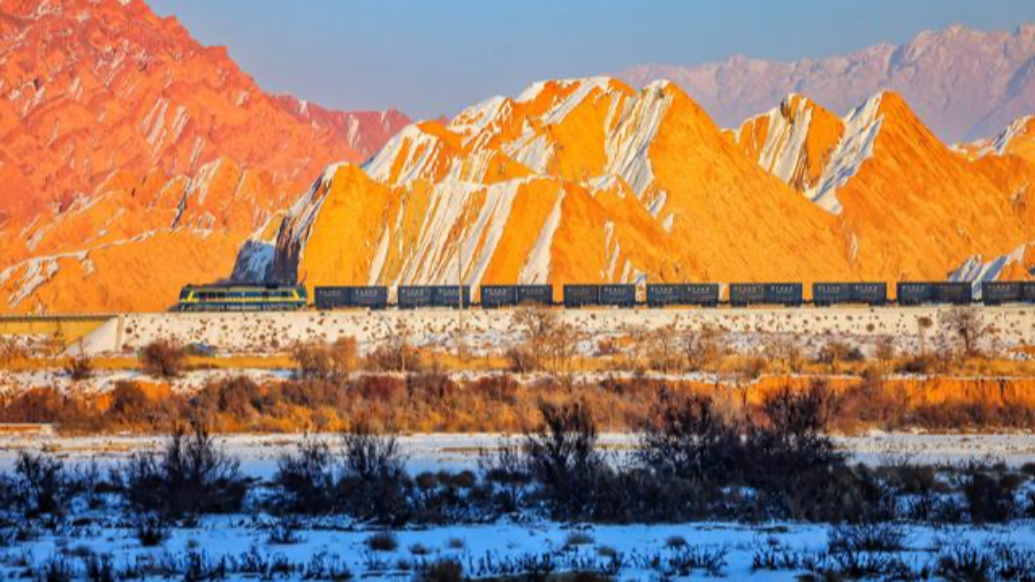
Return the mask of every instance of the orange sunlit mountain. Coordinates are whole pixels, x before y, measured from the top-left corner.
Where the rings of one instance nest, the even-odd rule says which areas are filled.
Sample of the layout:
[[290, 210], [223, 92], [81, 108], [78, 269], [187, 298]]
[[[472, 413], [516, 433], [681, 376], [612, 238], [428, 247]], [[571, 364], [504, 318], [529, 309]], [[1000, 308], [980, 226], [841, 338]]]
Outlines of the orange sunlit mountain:
[[372, 155], [409, 120], [397, 111], [352, 113], [328, 110], [292, 97], [267, 95], [233, 63], [224, 48], [201, 47], [174, 18], [159, 18], [141, 0], [0, 0], [0, 241], [0, 311], [160, 309], [169, 305], [169, 297], [184, 282], [213, 280], [230, 274], [236, 250], [249, 234], [287, 207], [329, 162], [359, 162]]
[[[612, 79], [583, 79], [535, 84], [517, 98], [495, 98], [472, 107], [447, 124], [427, 122], [404, 129], [362, 172], [351, 165], [329, 169], [279, 233], [271, 275], [308, 284], [400, 284], [456, 281], [458, 260], [466, 283], [686, 281], [895, 279], [941, 279], [974, 257], [1005, 255], [1035, 238], [1030, 204], [1016, 198], [996, 169], [970, 161], [940, 142], [894, 93], [879, 93], [843, 119], [799, 96], [790, 97], [782, 107], [725, 135], [690, 97], [671, 83], [658, 82], [638, 91]], [[1010, 155], [1008, 175], [1017, 180], [1032, 176], [1030, 164]]]
[[[728, 133], [745, 153], [808, 199], [838, 215], [839, 228], [849, 237], [856, 273], [863, 277], [893, 279], [943, 277], [962, 261], [1025, 256], [1023, 248], [1035, 239], [1035, 201], [1027, 187], [1035, 178], [1025, 120], [1015, 123], [992, 144], [985, 143], [950, 147], [940, 142], [897, 94], [886, 92], [874, 96], [841, 119], [803, 97], [791, 94], [778, 108], [745, 121], [739, 129]], [[1010, 261], [1027, 267], [1010, 271], [1000, 264], [1001, 275], [1025, 279], [1034, 263], [1028, 259]]]
[[1035, 262], [1035, 122], [1023, 117], [984, 141], [951, 145], [941, 142], [896, 92], [877, 92], [844, 115], [798, 94], [732, 130], [722, 130], [692, 96], [675, 84], [659, 80], [639, 89], [607, 77], [540, 82], [516, 96], [490, 98], [449, 119], [413, 123], [397, 112], [335, 112], [291, 97], [266, 95], [221, 49], [200, 46], [175, 19], [158, 17], [140, 0], [0, 1], [0, 312], [69, 312], [167, 309], [183, 284], [219, 281], [300, 281], [307, 285], [451, 283], [460, 274], [466, 283], [772, 281], [1030, 278]]

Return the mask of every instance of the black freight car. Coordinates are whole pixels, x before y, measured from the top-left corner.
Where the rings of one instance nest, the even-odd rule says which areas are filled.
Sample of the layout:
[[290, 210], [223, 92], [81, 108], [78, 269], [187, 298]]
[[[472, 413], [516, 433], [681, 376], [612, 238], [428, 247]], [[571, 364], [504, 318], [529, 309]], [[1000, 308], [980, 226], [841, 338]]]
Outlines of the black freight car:
[[896, 286], [896, 291], [897, 301], [899, 305], [909, 306], [926, 304], [934, 301], [934, 286], [932, 283], [920, 282], [898, 282]]
[[765, 300], [765, 285], [758, 283], [731, 283], [729, 286], [729, 303], [735, 307], [744, 307], [755, 304], [762, 304]]
[[934, 284], [934, 302], [957, 305], [965, 305], [969, 304], [973, 301], [972, 290], [972, 284], [969, 282], [939, 282]]
[[871, 306], [884, 306], [887, 302], [887, 284], [883, 282], [860, 282], [851, 284], [851, 298], [852, 302], [857, 303], [867, 304]]
[[648, 284], [646, 287], [646, 297], [647, 305], [651, 307], [659, 307], [671, 305], [681, 305], [685, 304], [685, 295], [683, 291], [683, 285], [675, 284]]
[[899, 304], [908, 306], [914, 305], [948, 303], [958, 305], [965, 305], [972, 302], [972, 288], [970, 282], [898, 282], [897, 287], [897, 299]]
[[482, 285], [480, 288], [480, 303], [483, 308], [491, 309], [512, 306], [516, 306], [518, 302], [517, 287], [512, 285]]
[[813, 302], [816, 306], [829, 306], [837, 304], [849, 303], [852, 299], [851, 288], [851, 283], [817, 283], [812, 284]]
[[566, 308], [576, 308], [586, 306], [593, 306], [600, 305], [600, 285], [571, 284], [563, 286], [563, 303]]
[[715, 307], [719, 304], [720, 286], [716, 283], [692, 283], [683, 286], [684, 299], [687, 304], [709, 307]]
[[635, 285], [629, 284], [606, 284], [600, 286], [600, 304], [605, 305], [627, 308], [631, 308], [635, 306], [636, 302], [636, 289]]
[[541, 285], [517, 285], [517, 303], [520, 305], [528, 305], [553, 306], [553, 286], [546, 284]]
[[982, 302], [986, 305], [1001, 305], [1005, 303], [1017, 303], [1023, 301], [1024, 282], [1018, 282], [986, 281], [981, 283]]
[[647, 284], [646, 295], [647, 304], [652, 307], [657, 307], [669, 305], [693, 305], [713, 307], [719, 303], [719, 285], [711, 283], [695, 283], [691, 284]]
[[385, 309], [388, 304], [388, 288], [383, 286], [317, 286], [315, 290], [315, 298], [314, 302], [317, 309], [324, 310], [343, 308], [354, 308]]
[[397, 304], [400, 309], [414, 309], [433, 305], [432, 298], [432, 287], [426, 286], [399, 286], [397, 290]]
[[333, 287], [317, 286], [314, 291], [314, 303], [316, 308], [320, 310], [329, 310], [339, 308], [351, 307], [351, 287]]
[[1035, 303], [1035, 281], [1031, 282], [1024, 282], [1022, 290], [1022, 301], [1026, 303]]
[[[461, 298], [460, 293], [461, 286], [453, 285], [437, 285], [431, 287], [432, 291], [431, 305], [435, 307], [454, 308], [459, 308]], [[471, 303], [470, 286], [464, 285], [462, 288], [462, 299], [464, 308], [469, 307]]]
[[887, 300], [887, 284], [882, 282], [862, 282], [858, 283], [813, 283], [813, 303], [818, 306], [829, 306], [837, 304], [864, 304], [872, 306], [878, 306], [885, 305]]
[[768, 283], [764, 285], [764, 303], [769, 304], [781, 305], [790, 307], [801, 306], [803, 301], [803, 287], [801, 283]]

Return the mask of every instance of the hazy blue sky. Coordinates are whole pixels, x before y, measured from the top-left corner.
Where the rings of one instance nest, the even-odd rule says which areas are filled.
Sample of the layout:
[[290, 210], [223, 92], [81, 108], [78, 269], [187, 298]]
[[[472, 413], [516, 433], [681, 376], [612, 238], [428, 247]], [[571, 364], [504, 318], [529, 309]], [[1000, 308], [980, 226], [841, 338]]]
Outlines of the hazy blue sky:
[[227, 45], [233, 58], [268, 91], [291, 93], [327, 106], [345, 109], [378, 109], [393, 106], [419, 118], [453, 114], [467, 105], [496, 94], [514, 95], [533, 80], [616, 72], [630, 65], [645, 63], [695, 64], [723, 59], [732, 54], [788, 60], [847, 52], [880, 42], [902, 43], [924, 29], [938, 29], [957, 22], [985, 30], [1012, 30], [1023, 21], [1035, 22], [1035, 0], [524, 0], [507, 2], [486, 0], [148, 0], [159, 14], [175, 14], [204, 45]]

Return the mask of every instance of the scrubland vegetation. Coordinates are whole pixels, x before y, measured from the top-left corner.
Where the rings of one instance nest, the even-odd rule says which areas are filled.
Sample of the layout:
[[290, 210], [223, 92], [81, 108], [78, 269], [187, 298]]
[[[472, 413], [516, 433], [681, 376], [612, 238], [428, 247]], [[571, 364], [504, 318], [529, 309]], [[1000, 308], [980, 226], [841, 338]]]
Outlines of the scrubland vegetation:
[[[595, 342], [559, 322], [554, 311], [525, 309], [514, 316], [522, 341], [499, 354], [460, 360], [446, 352], [416, 347], [411, 334], [399, 333], [387, 342], [365, 348], [347, 336], [329, 344], [313, 342], [291, 346], [284, 364], [292, 370], [288, 379], [256, 379], [244, 373], [216, 378], [193, 390], [175, 390], [176, 381], [192, 369], [213, 367], [211, 352], [165, 340], [148, 345], [139, 353], [139, 377], [115, 382], [109, 391], [95, 392], [45, 387], [0, 395], [0, 422], [55, 423], [62, 432], [169, 432], [184, 424], [201, 422], [215, 432], [251, 432], [348, 431], [362, 425], [405, 432], [521, 432], [541, 420], [541, 403], [559, 406], [584, 403], [597, 412], [599, 425], [606, 431], [636, 431], [663, 398], [707, 395], [721, 410], [755, 418], [762, 413], [762, 400], [775, 390], [803, 391], [819, 381], [827, 386], [830, 428], [843, 433], [871, 429], [985, 430], [1035, 427], [1035, 397], [1031, 397], [1035, 362], [1025, 358], [1006, 358], [995, 352], [994, 333], [967, 309], [951, 310], [938, 322], [918, 320], [919, 351], [901, 354], [890, 337], [882, 336], [865, 346], [832, 336], [819, 345], [805, 346], [792, 335], [769, 337], [760, 350], [741, 352], [720, 329], [631, 331]], [[97, 375], [98, 364], [79, 355], [65, 363], [65, 372], [75, 383]]]
[[[608, 579], [631, 567], [667, 578], [699, 573], [723, 576], [728, 548], [699, 546], [679, 536], [668, 537], [663, 547], [626, 555], [597, 545], [593, 533], [573, 528], [560, 550], [521, 556], [468, 556], [464, 559], [432, 557], [426, 547], [410, 546], [406, 564], [378, 556], [398, 556], [402, 549], [396, 531], [448, 525], [547, 521], [574, 524], [684, 523], [698, 521], [831, 524], [826, 551], [804, 551], [761, 540], [753, 549], [752, 568], [758, 571], [790, 570], [828, 579], [868, 577], [906, 579], [1028, 580], [1035, 553], [1004, 542], [980, 547], [946, 537], [920, 561], [905, 558], [911, 527], [980, 526], [1035, 518], [1035, 468], [976, 462], [941, 466], [892, 463], [880, 466], [851, 465], [826, 436], [833, 404], [829, 390], [817, 383], [802, 391], [779, 390], [765, 397], [755, 415], [727, 409], [711, 397], [663, 392], [642, 420], [639, 446], [629, 455], [617, 456], [598, 447], [596, 409], [582, 401], [540, 404], [536, 426], [499, 448], [483, 452], [478, 471], [409, 473], [395, 437], [363, 424], [331, 441], [306, 439], [279, 460], [277, 472], [267, 481], [245, 476], [233, 455], [222, 449], [200, 424], [174, 433], [157, 453], [139, 454], [105, 472], [93, 467], [70, 467], [48, 454], [22, 453], [13, 469], [0, 477], [0, 549], [52, 533], [114, 531], [139, 547], [161, 547], [176, 528], [189, 528], [209, 515], [252, 516], [248, 522], [270, 544], [291, 546], [328, 519], [370, 531], [364, 541], [366, 574], [407, 571], [418, 581], [510, 576], [541, 580], [561, 572], [582, 572], [591, 579]], [[129, 562], [93, 552], [66, 551], [41, 560], [23, 556], [19, 567], [26, 577], [66, 580], [80, 575], [93, 580], [152, 578], [215, 579], [246, 576], [343, 580], [353, 575], [348, 566], [325, 557], [298, 562], [253, 550], [216, 558], [195, 547], [182, 554], [142, 555]], [[465, 542], [456, 538], [448, 544], [462, 551]]]

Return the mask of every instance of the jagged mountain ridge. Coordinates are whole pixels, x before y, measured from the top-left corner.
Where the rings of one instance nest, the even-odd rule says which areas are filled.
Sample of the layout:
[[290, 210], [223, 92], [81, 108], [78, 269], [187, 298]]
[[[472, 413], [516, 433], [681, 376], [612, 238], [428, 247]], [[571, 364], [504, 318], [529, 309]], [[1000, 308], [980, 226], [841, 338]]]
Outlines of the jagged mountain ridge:
[[903, 45], [880, 44], [848, 54], [789, 62], [783, 62], [734, 56], [724, 61], [697, 66], [643, 65], [626, 69], [617, 75], [637, 86], [662, 78], [678, 83], [725, 127], [738, 126], [744, 118], [777, 106], [788, 93], [800, 93], [841, 114], [882, 90], [898, 92], [942, 139], [952, 142], [985, 138], [1017, 118], [1035, 111], [1035, 25], [1023, 24], [1012, 32], [984, 32], [957, 25], [938, 31], [924, 31]]

